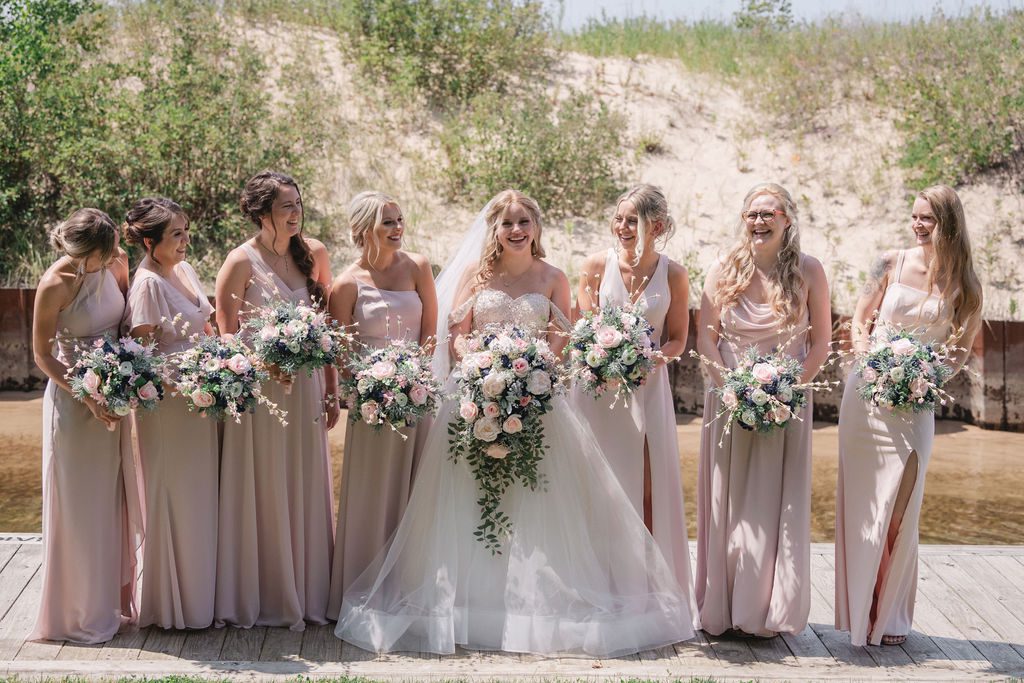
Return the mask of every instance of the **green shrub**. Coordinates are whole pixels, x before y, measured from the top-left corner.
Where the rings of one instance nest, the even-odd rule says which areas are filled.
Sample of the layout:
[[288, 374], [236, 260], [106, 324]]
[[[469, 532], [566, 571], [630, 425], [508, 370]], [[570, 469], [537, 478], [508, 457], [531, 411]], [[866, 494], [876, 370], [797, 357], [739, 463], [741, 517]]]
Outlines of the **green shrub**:
[[382, 76], [394, 85], [419, 90], [434, 104], [443, 107], [465, 102], [486, 91], [507, 92], [514, 83], [525, 83], [545, 77], [553, 61], [550, 45], [550, 24], [542, 3], [537, 0], [343, 0], [337, 28], [346, 33], [353, 58], [372, 74]]
[[441, 136], [441, 144], [449, 162], [443, 172], [450, 198], [464, 203], [481, 204], [502, 189], [514, 186], [537, 200], [550, 217], [583, 216], [604, 208], [615, 197], [620, 181], [616, 160], [620, 155], [620, 138], [625, 127], [624, 119], [589, 95], [574, 93], [557, 103], [542, 94], [515, 97], [487, 94], [474, 99], [461, 116], [450, 118]]

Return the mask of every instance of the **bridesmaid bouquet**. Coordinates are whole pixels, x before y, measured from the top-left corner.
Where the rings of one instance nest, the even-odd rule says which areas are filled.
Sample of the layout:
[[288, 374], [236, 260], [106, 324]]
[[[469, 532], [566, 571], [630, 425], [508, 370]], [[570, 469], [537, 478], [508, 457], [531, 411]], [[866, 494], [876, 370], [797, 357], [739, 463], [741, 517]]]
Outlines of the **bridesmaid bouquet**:
[[922, 343], [911, 331], [886, 327], [879, 330], [870, 352], [858, 360], [856, 368], [862, 380], [858, 388], [858, 395], [873, 406], [895, 410], [920, 412], [925, 411], [934, 411], [937, 403], [944, 405], [950, 397], [942, 388], [952, 372], [947, 362], [950, 351], [947, 345], [936, 347]]
[[253, 362], [249, 349], [237, 338], [225, 340], [212, 336], [193, 338], [194, 346], [177, 356], [173, 363], [178, 375], [176, 384], [178, 392], [184, 396], [190, 411], [197, 411], [200, 415], [223, 421], [230, 417], [239, 423], [242, 413], [254, 412], [257, 404], [264, 404], [284, 424], [284, 413], [261, 394], [260, 385], [268, 379], [268, 374]]
[[497, 331], [484, 331], [456, 340], [456, 350], [463, 355], [453, 374], [461, 395], [457, 418], [450, 423], [448, 430], [452, 461], [466, 458], [480, 489], [481, 522], [473, 534], [494, 554], [500, 553], [501, 542], [511, 533], [512, 524], [507, 515], [498, 509], [505, 491], [516, 482], [535, 490], [543, 483], [537, 469], [545, 451], [544, 432], [540, 417], [550, 410], [553, 393], [559, 385], [555, 356], [544, 341], [531, 338], [523, 331], [515, 327]]
[[303, 368], [309, 375], [314, 370], [336, 363], [347, 346], [352, 340], [352, 336], [341, 329], [336, 322], [330, 321], [324, 313], [308, 305], [284, 300], [279, 300], [265, 306], [254, 309], [245, 322], [245, 328], [251, 331], [253, 348], [256, 356], [263, 366], [276, 369], [285, 375], [293, 375]]
[[785, 427], [807, 403], [806, 386], [799, 382], [803, 369], [801, 362], [783, 353], [760, 354], [753, 348], [749, 348], [740, 357], [737, 367], [723, 371], [723, 387], [714, 389], [721, 399], [722, 407], [719, 414], [727, 417], [727, 434], [729, 424], [736, 423], [743, 429], [765, 433]]
[[166, 393], [162, 381], [163, 363], [154, 354], [155, 343], [143, 344], [130, 337], [124, 337], [117, 340], [106, 336], [81, 349], [75, 364], [68, 369], [67, 376], [74, 396], [80, 400], [91, 398], [99, 404], [119, 416], [127, 416], [132, 409], [153, 410]]
[[[350, 421], [360, 419], [379, 430], [384, 424], [395, 431], [414, 424], [425, 415], [436, 412], [441, 396], [441, 386], [431, 371], [431, 361], [416, 342], [395, 340], [383, 348], [369, 349], [362, 355], [353, 355], [348, 364], [352, 376], [341, 381], [343, 391], [350, 396]], [[404, 440], [408, 437], [399, 432]]]
[[602, 307], [598, 312], [585, 312], [570, 334], [569, 341], [571, 367], [577, 381], [585, 392], [596, 398], [613, 389], [616, 402], [643, 384], [654, 365], [657, 354], [652, 343], [653, 328], [635, 305]]

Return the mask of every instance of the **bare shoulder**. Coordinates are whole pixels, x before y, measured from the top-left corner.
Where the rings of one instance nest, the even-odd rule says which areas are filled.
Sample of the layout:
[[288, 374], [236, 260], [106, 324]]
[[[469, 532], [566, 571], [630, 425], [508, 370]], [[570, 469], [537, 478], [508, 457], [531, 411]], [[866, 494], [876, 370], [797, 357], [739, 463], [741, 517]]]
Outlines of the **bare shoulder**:
[[329, 253], [324, 243], [316, 238], [308, 237], [304, 237], [305, 242], [311, 251], [315, 256], [328, 256]]
[[423, 273], [429, 273], [433, 276], [432, 266], [428, 258], [420, 253], [412, 252], [402, 252], [408, 260], [411, 265], [412, 270]]
[[545, 261], [540, 260], [541, 268], [540, 274], [544, 282], [554, 285], [564, 284], [568, 285], [568, 278], [563, 270]]
[[800, 255], [802, 256], [800, 266], [802, 275], [809, 282], [820, 282], [825, 276], [824, 268], [820, 260], [815, 257], [805, 253]]
[[332, 289], [336, 289], [349, 285], [354, 285], [356, 281], [358, 272], [361, 270], [357, 263], [352, 263], [343, 269], [332, 281]]
[[686, 267], [672, 259], [668, 258], [667, 261], [668, 276], [670, 283], [688, 282], [688, 271]]
[[62, 258], [50, 266], [44, 273], [37, 284], [36, 293], [37, 297], [45, 297], [49, 300], [58, 300], [62, 298], [68, 298], [72, 292], [76, 274], [70, 269], [66, 260]]
[[590, 255], [585, 258], [583, 265], [583, 273], [584, 273], [592, 277], [601, 275], [603, 270], [605, 258], [607, 257], [607, 252], [599, 252]]

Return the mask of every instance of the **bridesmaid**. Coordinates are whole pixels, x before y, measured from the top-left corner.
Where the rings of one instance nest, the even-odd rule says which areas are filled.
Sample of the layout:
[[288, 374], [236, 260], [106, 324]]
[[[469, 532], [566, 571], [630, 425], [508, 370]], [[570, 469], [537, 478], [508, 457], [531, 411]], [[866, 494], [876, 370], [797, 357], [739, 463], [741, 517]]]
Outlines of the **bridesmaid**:
[[[334, 280], [330, 297], [330, 315], [342, 325], [356, 324], [354, 331], [359, 342], [373, 348], [386, 345], [390, 340], [411, 339], [425, 346], [431, 343], [436, 330], [437, 302], [430, 262], [425, 257], [402, 250], [405, 225], [400, 207], [393, 198], [378, 192], [362, 192], [353, 199], [348, 213], [353, 244], [362, 251], [360, 258]], [[413, 479], [417, 427], [403, 428], [399, 434], [385, 427], [378, 432], [358, 419], [347, 426], [328, 618], [337, 620], [344, 591], [370, 564], [397, 527], [408, 501]]]
[[64, 254], [43, 274], [36, 291], [32, 329], [34, 360], [49, 378], [44, 398], [43, 421], [43, 535], [42, 594], [37, 621], [30, 639], [65, 640], [80, 643], [100, 643], [112, 639], [122, 624], [133, 616], [130, 602], [133, 572], [122, 569], [131, 565], [132, 550], [127, 537], [126, 482], [133, 478], [122, 470], [120, 419], [90, 399], [81, 402], [72, 397], [66, 375], [79, 345], [87, 345], [106, 334], [116, 336], [124, 311], [128, 277], [128, 259], [118, 245], [118, 230], [106, 213], [87, 207], [76, 211], [50, 233], [51, 244]]
[[[911, 629], [917, 585], [918, 527], [926, 471], [931, 454], [934, 431], [934, 413], [900, 413], [870, 408], [856, 393], [859, 377], [853, 374], [846, 383], [840, 410], [836, 535], [836, 628], [849, 631], [853, 645], [878, 644], [897, 645], [905, 641]], [[954, 330], [963, 349], [954, 355], [954, 372], [961, 368], [981, 324], [982, 290], [972, 262], [970, 242], [961, 201], [953, 189], [939, 184], [921, 191], [913, 204], [910, 226], [916, 239], [916, 247], [882, 255], [856, 307], [852, 327], [853, 350], [864, 354], [870, 347], [872, 331], [890, 324], [920, 331], [921, 340], [932, 343], [945, 341]]]
[[[810, 603], [810, 517], [812, 401], [783, 429], [764, 435], [736, 428], [719, 444], [723, 426], [720, 420], [710, 423], [720, 408], [720, 399], [710, 390], [706, 392], [698, 476], [698, 548], [696, 590], [702, 627], [714, 636], [730, 630], [768, 638], [780, 632], [801, 632], [806, 626]], [[745, 196], [739, 225], [740, 239], [720, 263], [709, 269], [702, 298], [698, 349], [703, 355], [729, 368], [737, 364], [736, 351], [752, 345], [762, 352], [768, 352], [798, 333], [784, 351], [803, 361], [803, 382], [813, 380], [828, 355], [831, 331], [828, 284], [821, 263], [800, 251], [797, 209], [788, 191], [775, 183], [755, 185]], [[723, 377], [713, 368], [707, 368], [713, 382], [721, 387]]]
[[[603, 448], [614, 473], [666, 557], [681, 587], [692, 587], [674, 408], [666, 365], [661, 360], [644, 385], [638, 388], [631, 398], [612, 407], [613, 394], [596, 398], [578, 391], [573, 398]], [[595, 311], [603, 305], [639, 304], [654, 329], [653, 341], [668, 359], [682, 355], [687, 340], [689, 284], [687, 269], [658, 251], [658, 243], [665, 244], [676, 228], [661, 188], [641, 183], [619, 196], [610, 228], [618, 246], [588, 257], [578, 286], [577, 303], [580, 311]]]
[[[232, 624], [246, 629], [254, 625], [283, 626], [296, 631], [304, 630], [306, 622], [324, 624], [329, 591], [334, 532], [331, 464], [326, 432], [335, 425], [340, 414], [336, 396], [337, 377], [333, 367], [308, 375], [304, 372], [268, 383], [263, 390], [268, 399], [287, 412], [286, 426], [264, 409], [224, 424], [220, 501], [221, 542], [217, 552], [218, 564], [216, 625]], [[328, 252], [323, 244], [302, 234], [304, 213], [300, 190], [294, 179], [278, 172], [264, 171], [248, 180], [240, 198], [241, 211], [259, 231], [229, 254], [218, 275], [216, 286], [217, 320], [221, 334], [237, 334], [247, 310], [280, 298], [325, 307], [325, 288], [331, 281]]]
[[[135, 414], [139, 456], [144, 481], [145, 535], [139, 623], [142, 627], [154, 625], [164, 628], [205, 628], [212, 623], [216, 568], [218, 465], [217, 423], [189, 411], [184, 397], [168, 394], [155, 412]], [[159, 353], [170, 355], [187, 350], [191, 334], [213, 333], [209, 320], [213, 310], [191, 265], [185, 261], [190, 239], [190, 222], [180, 206], [167, 198], [145, 198], [135, 203], [127, 213], [124, 228], [128, 242], [144, 247], [146, 254], [135, 272], [128, 298], [127, 325], [133, 337], [155, 339]]]

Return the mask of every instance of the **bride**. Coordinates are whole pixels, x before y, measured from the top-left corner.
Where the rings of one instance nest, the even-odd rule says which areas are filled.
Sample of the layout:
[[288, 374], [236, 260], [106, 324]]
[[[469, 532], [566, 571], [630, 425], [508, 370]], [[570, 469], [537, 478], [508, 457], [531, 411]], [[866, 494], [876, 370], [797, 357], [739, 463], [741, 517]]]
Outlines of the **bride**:
[[[457, 414], [458, 400], [445, 402], [427, 439], [408, 507], [388, 546], [345, 593], [335, 635], [366, 650], [453, 653], [456, 647], [542, 654], [565, 653], [612, 658], [693, 638], [695, 625], [692, 587], [679, 585], [650, 534], [617, 482], [592, 435], [578, 420], [563, 397], [555, 397], [552, 410], [543, 417], [546, 451], [539, 467], [546, 485], [537, 491], [515, 484], [506, 491], [500, 508], [512, 519], [512, 534], [494, 556], [473, 534], [480, 517], [477, 486], [467, 463], [450, 461], [447, 425]], [[564, 347], [570, 296], [566, 274], [542, 260], [540, 209], [535, 201], [515, 190], [505, 190], [489, 201], [438, 281], [440, 339], [510, 322], [547, 341], [556, 353]], [[446, 377], [450, 366], [449, 348], [441, 344], [433, 362], [439, 377]]]

